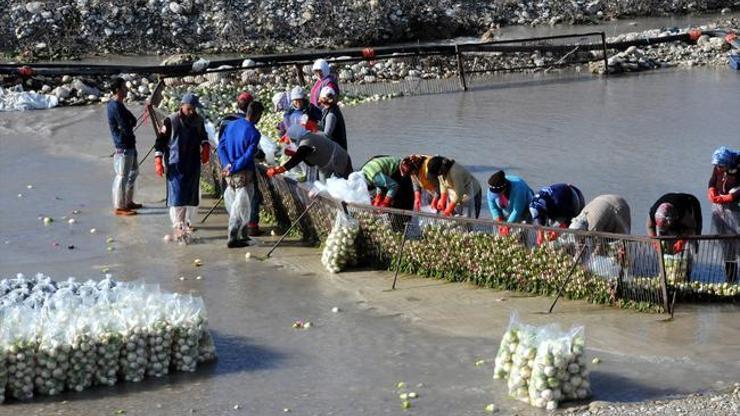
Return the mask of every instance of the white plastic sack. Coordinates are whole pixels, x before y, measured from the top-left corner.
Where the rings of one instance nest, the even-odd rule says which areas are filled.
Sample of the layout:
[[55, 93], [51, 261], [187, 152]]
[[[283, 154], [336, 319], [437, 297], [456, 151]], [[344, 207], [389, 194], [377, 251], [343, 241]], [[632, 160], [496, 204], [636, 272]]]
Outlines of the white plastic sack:
[[336, 273], [342, 271], [346, 266], [355, 264], [357, 257], [355, 242], [357, 236], [359, 232], [359, 224], [357, 220], [349, 217], [341, 211], [337, 211], [334, 225], [326, 241], [321, 260], [326, 269], [332, 273]]
[[370, 204], [370, 197], [365, 180], [361, 172], [352, 172], [347, 179], [332, 177], [327, 179], [325, 185], [318, 181], [314, 182], [313, 187], [315, 193], [326, 192], [333, 198], [349, 203], [366, 204]]
[[0, 87], [0, 112], [7, 111], [21, 111], [39, 109], [49, 109], [57, 106], [59, 102], [57, 97], [53, 95], [45, 95], [30, 91], [29, 92], [23, 91], [22, 87], [18, 87], [8, 89]]
[[587, 263], [587, 270], [595, 274], [605, 278], [613, 278], [619, 276], [621, 268], [612, 257], [593, 255]]
[[216, 129], [213, 123], [209, 120], [204, 123], [205, 125], [205, 129], [208, 137], [208, 141], [214, 150], [218, 145], [219, 141]]
[[260, 149], [264, 152], [265, 156], [265, 160], [269, 166], [275, 165], [276, 159], [276, 153], [278, 149], [277, 144], [273, 141], [263, 135], [260, 139], [259, 144]]

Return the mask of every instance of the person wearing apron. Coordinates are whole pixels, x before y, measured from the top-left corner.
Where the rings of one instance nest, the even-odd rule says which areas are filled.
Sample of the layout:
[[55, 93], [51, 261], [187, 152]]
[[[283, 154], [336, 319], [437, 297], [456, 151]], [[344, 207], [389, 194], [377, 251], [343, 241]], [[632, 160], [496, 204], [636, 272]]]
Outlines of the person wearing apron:
[[208, 163], [210, 155], [210, 146], [203, 119], [197, 112], [196, 108], [201, 107], [197, 94], [187, 93], [181, 99], [180, 110], [165, 119], [155, 144], [155, 171], [160, 177], [166, 174], [167, 188], [167, 205], [170, 209], [170, 217], [177, 241], [188, 243], [192, 237], [192, 217], [196, 211], [199, 204], [200, 192], [200, 165]]

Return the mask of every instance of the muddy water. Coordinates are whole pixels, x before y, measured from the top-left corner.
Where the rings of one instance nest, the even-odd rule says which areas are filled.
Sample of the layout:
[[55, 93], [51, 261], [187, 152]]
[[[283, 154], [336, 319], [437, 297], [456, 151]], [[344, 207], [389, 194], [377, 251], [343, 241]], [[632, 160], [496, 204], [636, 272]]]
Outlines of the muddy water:
[[[728, 68], [714, 69], [660, 71], [636, 75], [599, 78], [584, 74], [507, 76], [487, 87], [470, 92], [400, 98], [344, 110], [347, 121], [350, 151], [358, 165], [374, 154], [404, 155], [413, 152], [445, 155], [462, 163], [472, 171], [484, 186], [490, 174], [499, 169], [522, 176], [535, 190], [552, 183], [567, 182], [579, 186], [587, 200], [600, 194], [613, 193], [624, 195], [632, 207], [634, 233], [645, 234], [644, 223], [650, 206], [662, 194], [668, 192], [686, 192], [695, 194], [703, 203], [706, 230], [708, 230], [709, 207], [704, 196], [711, 171], [711, 153], [720, 145], [739, 147], [736, 111], [740, 76]], [[484, 200], [483, 212], [488, 216]]]
[[[395, 385], [401, 380], [422, 396], [406, 414], [443, 415], [480, 414], [487, 403], [495, 402], [505, 413], [534, 413], [506, 397], [504, 385], [491, 380], [492, 368], [472, 365], [477, 359], [493, 357], [510, 311], [518, 310], [531, 320], [585, 324], [592, 352], [605, 362], [594, 370], [593, 383], [597, 399], [633, 401], [719, 387], [737, 380], [740, 370], [736, 352], [738, 325], [735, 307], [683, 309], [674, 323], [657, 323], [655, 317], [565, 301], [550, 319], [535, 313], [545, 308], [548, 299], [528, 298], [420, 279], [402, 279], [402, 290], [389, 294], [381, 290], [389, 287], [389, 274], [362, 271], [331, 278], [318, 267], [318, 254], [312, 249], [279, 249], [274, 260], [244, 262], [243, 250], [229, 251], [224, 248], [224, 216], [219, 214], [198, 230], [199, 243], [185, 248], [161, 242], [169, 221], [161, 202], [164, 195], [162, 181], [154, 176], [151, 160], [142, 165], [139, 200], [148, 207], [136, 218], [114, 218], [110, 214], [111, 151], [103, 106], [0, 115], [0, 275], [41, 272], [57, 277], [97, 278], [107, 266], [117, 278], [158, 283], [166, 290], [204, 295], [221, 360], [190, 375], [177, 374], [164, 379], [35, 401], [30, 404], [0, 405], [0, 414], [112, 414], [121, 409], [128, 414], [278, 414], [289, 408], [295, 415], [402, 414]], [[355, 156], [381, 151], [410, 152], [431, 142], [446, 143], [433, 128], [416, 126], [416, 138], [408, 143], [385, 135], [367, 136], [363, 145], [353, 135]], [[348, 111], [354, 133], [362, 130], [362, 115], [394, 108], [419, 109], [424, 101], [405, 99]], [[501, 90], [489, 90], [466, 94], [430, 97], [438, 107], [456, 103], [473, 103]], [[300, 319], [314, 321], [316, 327], [307, 331], [293, 331], [291, 323]], [[79, 208], [78, 223], [70, 226], [61, 218]], [[142, 154], [152, 141], [148, 132], [139, 135]], [[525, 109], [524, 99], [509, 91], [507, 99]], [[37, 216], [49, 215], [58, 221], [45, 228]], [[106, 251], [105, 237], [114, 237], [116, 251]], [[479, 106], [468, 104], [468, 108], [478, 108], [477, 120], [488, 119]], [[468, 164], [484, 164], [470, 152]], [[200, 257], [205, 266], [195, 269], [192, 261]], [[478, 146], [493, 146], [479, 134]], [[426, 121], [439, 123], [430, 108]], [[338, 315], [329, 311], [334, 305], [343, 309]], [[570, 99], [562, 99], [562, 106], [574, 106]], [[452, 123], [450, 130], [470, 128]], [[550, 124], [561, 119], [550, 114]], [[505, 105], [499, 111], [515, 112]], [[264, 254], [265, 247], [253, 249]]]

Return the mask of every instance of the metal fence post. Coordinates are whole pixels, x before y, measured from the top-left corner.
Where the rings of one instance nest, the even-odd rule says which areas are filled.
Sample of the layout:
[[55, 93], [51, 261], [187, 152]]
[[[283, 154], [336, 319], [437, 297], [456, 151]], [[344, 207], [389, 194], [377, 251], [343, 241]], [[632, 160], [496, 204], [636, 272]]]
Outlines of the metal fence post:
[[455, 44], [455, 51], [456, 55], [459, 74], [460, 84], [463, 91], [467, 91], [468, 89], [466, 81], [464, 69], [463, 65], [462, 54], [459, 49], [459, 45]]
[[605, 68], [604, 76], [608, 76], [608, 63], [607, 50], [607, 46], [605, 32], [601, 32], [602, 45], [603, 51], [603, 57]]
[[663, 245], [661, 240], [657, 240], [659, 245], [658, 250], [659, 259], [660, 281], [664, 309], [666, 313], [670, 313], [670, 305], [668, 297], [667, 286], [668, 285], [665, 267]]
[[305, 87], [306, 83], [303, 72], [303, 67], [299, 64], [295, 64], [295, 68], [297, 80], [300, 86]]

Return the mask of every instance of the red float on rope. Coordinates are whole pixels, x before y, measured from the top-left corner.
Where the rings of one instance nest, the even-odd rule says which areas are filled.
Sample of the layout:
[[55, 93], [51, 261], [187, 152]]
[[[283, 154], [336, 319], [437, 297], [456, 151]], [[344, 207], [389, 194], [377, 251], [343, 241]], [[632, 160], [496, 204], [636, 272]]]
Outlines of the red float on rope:
[[371, 48], [366, 48], [362, 50], [362, 55], [364, 59], [372, 59], [376, 57], [376, 52]]
[[701, 35], [702, 34], [701, 30], [697, 29], [690, 29], [688, 32], [689, 39], [692, 41], [697, 41]]
[[31, 77], [33, 73], [33, 71], [31, 67], [29, 66], [23, 66], [17, 69], [20, 76], [25, 77]]

